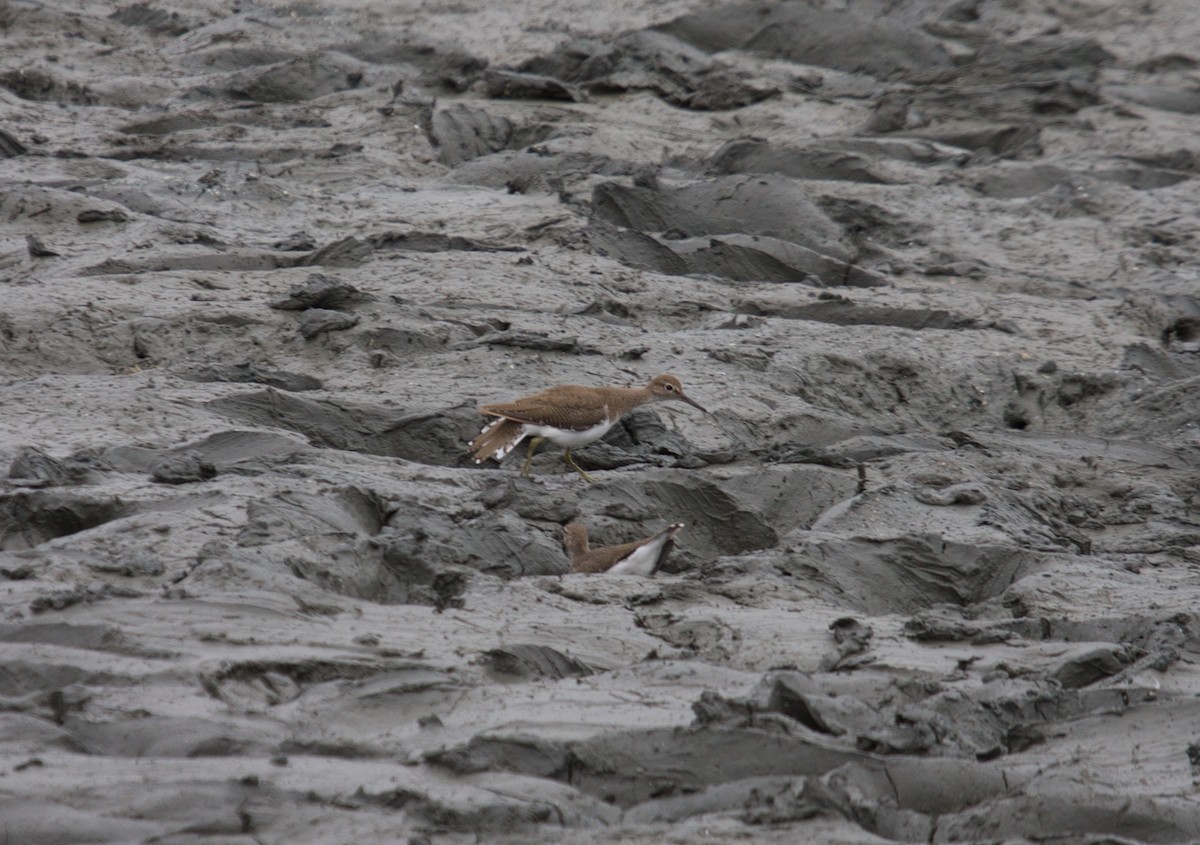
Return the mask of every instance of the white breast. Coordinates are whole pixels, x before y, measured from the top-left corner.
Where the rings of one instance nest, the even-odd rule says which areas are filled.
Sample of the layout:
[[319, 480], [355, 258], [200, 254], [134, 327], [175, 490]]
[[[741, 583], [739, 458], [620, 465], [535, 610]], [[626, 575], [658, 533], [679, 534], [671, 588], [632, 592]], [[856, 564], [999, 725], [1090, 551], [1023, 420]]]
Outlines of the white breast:
[[595, 441], [604, 435], [617, 420], [606, 418], [603, 422], [590, 428], [574, 431], [570, 431], [547, 426], [524, 423], [524, 435], [542, 437], [549, 441], [566, 448], [573, 448], [580, 447]]
[[646, 576], [653, 574], [663, 546], [672, 536], [664, 531], [663, 534], [652, 541], [642, 546], [606, 571], [610, 574], [624, 574]]

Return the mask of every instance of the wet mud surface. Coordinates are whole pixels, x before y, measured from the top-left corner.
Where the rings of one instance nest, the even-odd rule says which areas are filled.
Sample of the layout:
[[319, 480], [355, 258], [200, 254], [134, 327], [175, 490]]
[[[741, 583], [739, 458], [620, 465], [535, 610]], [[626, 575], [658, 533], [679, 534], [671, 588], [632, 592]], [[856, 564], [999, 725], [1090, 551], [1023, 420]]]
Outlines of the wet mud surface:
[[[1195, 242], [1200, 151], [1200, 21], [1191, 2], [906, 2], [350, 3], [40, 3], [0, 2], [0, 728], [0, 832], [19, 843], [918, 842], [1184, 843], [1200, 839], [1200, 519], [1200, 259]], [[574, 457], [597, 481], [589, 486], [548, 447], [522, 479], [519, 455], [476, 468], [465, 447], [483, 423], [476, 409], [562, 383], [634, 385], [671, 371], [710, 415], [677, 404], [642, 407]], [[656, 578], [569, 574], [562, 526], [578, 517], [602, 547], [687, 524]]]

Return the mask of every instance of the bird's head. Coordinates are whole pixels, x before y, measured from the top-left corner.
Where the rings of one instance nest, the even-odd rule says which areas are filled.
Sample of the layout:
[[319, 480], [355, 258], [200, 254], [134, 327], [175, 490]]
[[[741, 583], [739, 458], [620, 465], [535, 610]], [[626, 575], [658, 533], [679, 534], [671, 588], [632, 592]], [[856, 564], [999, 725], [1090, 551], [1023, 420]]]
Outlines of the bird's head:
[[648, 387], [654, 401], [663, 401], [676, 400], [684, 402], [707, 414], [707, 410], [686, 395], [679, 379], [671, 374], [663, 374], [655, 377], [649, 382]]

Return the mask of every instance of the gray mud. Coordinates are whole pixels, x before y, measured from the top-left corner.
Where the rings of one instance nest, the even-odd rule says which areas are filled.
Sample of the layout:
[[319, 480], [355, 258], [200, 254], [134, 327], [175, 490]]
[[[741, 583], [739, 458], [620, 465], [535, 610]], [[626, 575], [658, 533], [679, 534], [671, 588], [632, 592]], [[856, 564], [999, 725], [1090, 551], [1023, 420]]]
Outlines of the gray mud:
[[[194, 2], [190, 4], [0, 1], [0, 838], [11, 843], [937, 842], [1180, 843], [1200, 840], [1200, 519], [1200, 259], [1196, 238], [1200, 165], [1200, 18], [1192, 0], [736, 2], [510, 3]], [[548, 448], [521, 479], [518, 457], [476, 468], [465, 453], [482, 405], [561, 383], [636, 385], [672, 371], [711, 415], [679, 405], [644, 407], [575, 457], [597, 480], [588, 486]], [[666, 570], [653, 579], [568, 575], [561, 526], [579, 515], [602, 546], [686, 522]]]

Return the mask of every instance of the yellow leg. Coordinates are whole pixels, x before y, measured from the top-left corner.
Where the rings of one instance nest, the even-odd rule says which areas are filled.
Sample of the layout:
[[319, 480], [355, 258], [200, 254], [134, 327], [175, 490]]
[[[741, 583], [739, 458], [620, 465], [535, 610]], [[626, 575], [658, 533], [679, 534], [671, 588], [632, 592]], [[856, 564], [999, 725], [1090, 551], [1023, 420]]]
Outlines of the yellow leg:
[[522, 477], [528, 477], [533, 457], [536, 450], [545, 439], [541, 437], [533, 437], [530, 441], [526, 460], [521, 473]]
[[583, 469], [578, 466], [571, 456], [569, 448], [564, 451], [564, 461], [581, 475], [586, 482], [591, 483], [593, 480]]

